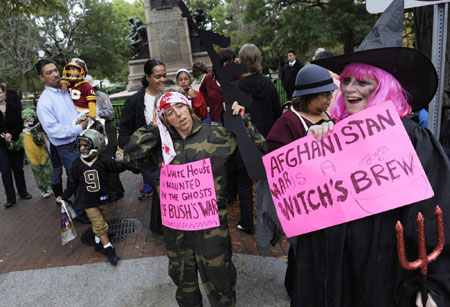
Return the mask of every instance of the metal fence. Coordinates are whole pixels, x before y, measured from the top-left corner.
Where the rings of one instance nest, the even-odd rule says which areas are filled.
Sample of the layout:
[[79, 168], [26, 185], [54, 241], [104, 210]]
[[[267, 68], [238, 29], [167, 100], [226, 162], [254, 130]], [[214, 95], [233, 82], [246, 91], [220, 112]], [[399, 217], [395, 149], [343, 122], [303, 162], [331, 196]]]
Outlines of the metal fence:
[[282, 84], [281, 80], [277, 78], [278, 79], [271, 79], [275, 86], [277, 90], [278, 94], [280, 98], [280, 102], [282, 106], [286, 101], [288, 101], [286, 92], [282, 86]]
[[124, 104], [113, 104], [114, 109], [115, 113], [113, 121], [117, 127], [119, 126], [120, 118], [121, 117]]

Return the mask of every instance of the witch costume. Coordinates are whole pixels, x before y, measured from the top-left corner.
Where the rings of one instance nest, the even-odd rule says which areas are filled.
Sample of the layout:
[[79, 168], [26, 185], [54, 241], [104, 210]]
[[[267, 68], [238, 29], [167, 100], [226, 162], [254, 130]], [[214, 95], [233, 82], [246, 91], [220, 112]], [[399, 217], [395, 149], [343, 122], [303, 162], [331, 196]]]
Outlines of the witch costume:
[[[438, 142], [429, 130], [404, 117], [402, 121], [434, 192], [432, 198], [392, 210], [299, 236], [295, 249], [295, 260], [294, 279], [291, 291], [291, 306], [311, 307], [324, 306], [342, 307], [347, 306], [416, 306], [416, 298], [421, 285], [419, 270], [407, 271], [401, 266], [397, 257], [395, 223], [399, 220], [403, 223], [405, 230], [406, 257], [411, 261], [418, 258], [416, 217], [418, 212], [422, 213], [425, 219], [425, 238], [429, 254], [436, 244], [436, 218], [434, 212], [436, 204], [442, 208], [444, 215], [444, 229], [447, 240], [442, 253], [436, 261], [428, 265], [428, 291], [438, 306], [450, 306], [450, 188], [450, 168], [449, 161]], [[419, 110], [431, 100], [437, 88], [437, 76], [433, 64], [417, 50], [398, 47], [380, 40], [381, 27], [387, 20], [382, 16], [375, 26], [376, 36], [369, 35], [357, 52], [315, 61], [313, 63], [324, 67], [338, 74], [350, 63], [363, 63], [378, 67], [392, 74], [409, 94], [408, 100], [413, 110]], [[403, 1], [396, 1], [384, 12], [398, 22], [399, 16], [395, 17], [392, 13], [401, 3], [401, 22], [403, 18]], [[374, 46], [372, 38], [379, 40]]]

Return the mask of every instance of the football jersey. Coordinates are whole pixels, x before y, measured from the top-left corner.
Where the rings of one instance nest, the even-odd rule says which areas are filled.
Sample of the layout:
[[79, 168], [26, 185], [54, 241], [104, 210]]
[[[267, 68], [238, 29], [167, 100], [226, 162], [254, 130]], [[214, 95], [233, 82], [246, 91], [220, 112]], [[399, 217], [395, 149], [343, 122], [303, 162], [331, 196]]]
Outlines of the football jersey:
[[129, 169], [125, 163], [116, 161], [114, 158], [107, 156], [99, 155], [96, 160], [92, 163], [82, 160], [82, 158], [77, 158], [74, 162], [69, 177], [68, 176], [67, 188], [61, 196], [65, 200], [71, 197], [76, 191], [79, 186], [80, 189], [80, 203], [82, 208], [88, 208], [95, 207], [108, 202], [108, 195], [107, 180], [109, 173], [119, 173]]
[[87, 80], [82, 81], [74, 84], [69, 87], [71, 97], [75, 105], [78, 110], [90, 110], [89, 104], [91, 103], [96, 104], [96, 93], [92, 86], [91, 86]]

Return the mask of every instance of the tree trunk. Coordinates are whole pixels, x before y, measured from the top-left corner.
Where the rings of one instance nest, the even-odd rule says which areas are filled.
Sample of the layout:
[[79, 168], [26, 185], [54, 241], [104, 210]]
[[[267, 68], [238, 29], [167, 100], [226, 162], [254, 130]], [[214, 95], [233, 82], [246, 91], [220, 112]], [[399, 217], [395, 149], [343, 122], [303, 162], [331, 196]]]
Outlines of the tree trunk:
[[27, 86], [26, 71], [22, 70], [19, 72], [21, 73], [22, 83], [22, 94], [25, 98], [26, 100], [28, 93]]

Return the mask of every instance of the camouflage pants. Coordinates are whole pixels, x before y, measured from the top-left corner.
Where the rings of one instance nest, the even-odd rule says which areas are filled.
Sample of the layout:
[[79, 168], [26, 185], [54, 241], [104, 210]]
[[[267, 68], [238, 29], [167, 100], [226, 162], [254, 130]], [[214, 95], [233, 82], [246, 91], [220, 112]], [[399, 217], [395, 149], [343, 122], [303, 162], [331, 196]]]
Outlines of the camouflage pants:
[[46, 162], [43, 164], [30, 164], [36, 183], [38, 187], [41, 191], [46, 192], [50, 190], [52, 186], [52, 167], [50, 163], [50, 160], [47, 158]]
[[169, 275], [177, 286], [176, 297], [179, 306], [193, 307], [202, 306], [202, 298], [199, 287], [198, 278], [198, 271], [201, 277], [203, 286], [210, 302], [211, 306], [234, 306], [236, 299], [236, 271], [231, 259], [232, 253], [231, 242], [226, 215], [226, 209], [219, 210], [220, 223], [220, 227], [198, 231], [183, 231], [175, 230], [163, 227], [165, 244], [169, 261]]

